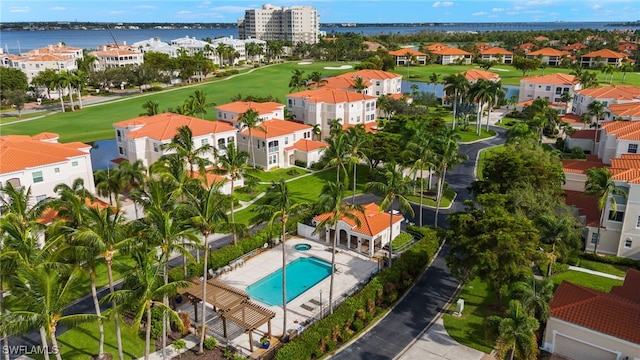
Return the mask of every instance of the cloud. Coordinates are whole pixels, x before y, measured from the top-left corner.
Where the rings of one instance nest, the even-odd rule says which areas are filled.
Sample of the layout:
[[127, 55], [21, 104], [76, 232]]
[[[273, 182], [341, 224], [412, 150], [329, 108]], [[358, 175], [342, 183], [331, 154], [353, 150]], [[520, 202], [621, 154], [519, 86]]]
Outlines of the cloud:
[[548, 14], [549, 16], [556, 17], [560, 16], [560, 13], [554, 12], [552, 12]]
[[504, 8], [494, 8], [493, 7], [492, 12], [501, 12], [505, 10]]
[[66, 11], [67, 9], [67, 8], [59, 6], [55, 6], [55, 7], [50, 8], [50, 10], [55, 11]]
[[548, 0], [533, 0], [526, 3], [527, 6], [545, 6], [552, 5], [552, 1]]
[[454, 5], [454, 3], [449, 1], [439, 2], [441, 1], [437, 1], [433, 3], [432, 7], [436, 7], [434, 8], [441, 7], [449, 7]]
[[475, 12], [477, 13], [473, 13], [472, 16], [483, 16], [488, 14], [485, 12]]
[[594, 5], [592, 8], [593, 10], [597, 10], [601, 8], [602, 6], [598, 4]]
[[9, 11], [11, 13], [26, 13], [30, 11], [30, 10], [28, 6], [23, 6], [25, 7], [11, 7]]

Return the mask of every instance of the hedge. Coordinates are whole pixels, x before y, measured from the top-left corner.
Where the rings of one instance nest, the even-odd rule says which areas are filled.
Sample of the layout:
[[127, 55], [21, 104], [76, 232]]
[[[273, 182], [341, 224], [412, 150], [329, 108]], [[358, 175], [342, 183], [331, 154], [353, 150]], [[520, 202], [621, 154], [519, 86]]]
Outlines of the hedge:
[[409, 248], [394, 262], [392, 267], [384, 270], [379, 273], [357, 293], [347, 299], [340, 306], [335, 309], [334, 313], [311, 325], [298, 336], [278, 350], [275, 357], [276, 360], [294, 360], [315, 359], [347, 342], [375, 318], [391, 306], [404, 294], [423, 272], [436, 252], [440, 244], [436, 231], [421, 228], [422, 239]]
[[395, 251], [401, 249], [410, 244], [413, 239], [412, 235], [406, 232], [401, 232], [392, 242], [392, 249]]
[[584, 259], [602, 263], [626, 266], [634, 268], [640, 271], [640, 260], [635, 260], [628, 258], [606, 255], [600, 255], [593, 253], [583, 253], [580, 257]]

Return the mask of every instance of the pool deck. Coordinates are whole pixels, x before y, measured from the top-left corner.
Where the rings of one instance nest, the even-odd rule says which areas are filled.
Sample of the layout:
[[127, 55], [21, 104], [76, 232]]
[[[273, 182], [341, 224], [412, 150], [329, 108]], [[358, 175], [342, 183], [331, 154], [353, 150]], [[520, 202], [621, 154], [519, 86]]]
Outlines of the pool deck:
[[[378, 268], [378, 262], [354, 252], [341, 249], [336, 255], [336, 266], [338, 270], [334, 277], [334, 300], [342, 296], [359, 283], [366, 281]], [[246, 261], [244, 265], [220, 276], [217, 279], [227, 284], [246, 291], [248, 286], [277, 270], [282, 267], [282, 245], [279, 245]], [[287, 331], [293, 330], [309, 318], [319, 313], [320, 309], [320, 291], [322, 291], [322, 302], [324, 306], [324, 312], [328, 311], [328, 303], [330, 283], [329, 276], [287, 304]], [[287, 253], [287, 264], [301, 257], [307, 257], [311, 256], [331, 262], [331, 253], [329, 244], [298, 237], [294, 237], [286, 241]], [[274, 311], [277, 315], [271, 321], [273, 335], [277, 336], [283, 334], [283, 311], [281, 306], [270, 306], [255, 299], [251, 300]], [[245, 353], [249, 353], [249, 338], [247, 333], [234, 333], [230, 339], [234, 345], [243, 349]], [[306, 243], [312, 245], [311, 249], [304, 251], [294, 250], [295, 244]], [[267, 332], [267, 324], [257, 329], [258, 333]], [[259, 334], [254, 336], [254, 341], [260, 338]]]

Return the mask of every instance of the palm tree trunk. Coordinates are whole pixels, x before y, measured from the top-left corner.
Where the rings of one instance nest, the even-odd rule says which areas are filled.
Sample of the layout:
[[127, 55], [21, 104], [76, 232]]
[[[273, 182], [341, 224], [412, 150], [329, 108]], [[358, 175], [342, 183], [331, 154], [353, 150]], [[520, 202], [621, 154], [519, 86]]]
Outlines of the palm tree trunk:
[[[145, 353], [144, 358], [145, 360], [149, 360], [150, 347], [151, 327], [151, 320], [152, 322], [151, 313], [151, 305], [150, 303], [147, 307], [147, 319], [146, 323], [145, 342]], [[163, 350], [163, 355], [164, 353], [164, 348]]]
[[62, 88], [59, 87], [58, 90], [59, 97], [61, 105], [61, 109], [63, 113], [65, 112], [64, 103], [63, 97]]
[[[187, 276], [187, 258], [186, 254], [183, 254], [182, 259], [183, 257], [183, 275], [185, 279]], [[182, 245], [184, 249], [185, 246], [185, 242], [183, 238], [182, 240]], [[197, 251], [199, 251], [198, 249]]]
[[44, 358], [45, 360], [49, 360], [50, 359], [49, 352], [50, 350], [48, 346], [46, 331], [45, 331], [44, 327], [40, 327], [39, 331], [40, 333], [41, 341], [43, 352]]
[[452, 125], [452, 129], [455, 129], [456, 124], [457, 106], [457, 91], [455, 91], [454, 94], [453, 113]]
[[423, 170], [423, 166], [421, 166], [420, 173], [420, 198], [419, 219], [419, 226], [422, 227], [423, 225], [423, 197], [424, 187]]
[[486, 131], [489, 131], [490, 121], [490, 117], [493, 105], [493, 99], [492, 102], [489, 103], [487, 119], [486, 126]]
[[[0, 275], [0, 315], [1, 317], [4, 313], [4, 291], [2, 283], [2, 278]], [[0, 334], [0, 335], [2, 342], [3, 349], [9, 349], [9, 342], [8, 338], [5, 333]], [[4, 360], [8, 360], [10, 359], [9, 355], [9, 351], [3, 351], [4, 356]]]
[[73, 94], [70, 84], [67, 88], [69, 94], [71, 109], [72, 112], [75, 111], [74, 106], [73, 98]]
[[256, 165], [254, 149], [253, 145], [252, 130], [253, 129], [249, 128], [249, 147], [251, 151], [251, 159], [254, 171], [256, 169]]
[[599, 226], [597, 232], [597, 237], [596, 241], [594, 245], [594, 254], [598, 255], [597, 254], [597, 249], [600, 241], [601, 231], [602, 226], [603, 228], [604, 218], [604, 207], [601, 211]]
[[[234, 176], [231, 176], [231, 202], [230, 206], [231, 214], [231, 223], [235, 225], [234, 205], [235, 201], [234, 194]], [[232, 234], [232, 240], [234, 245], [238, 244], [237, 243], [237, 239], [235, 231], [233, 231]]]
[[208, 266], [208, 233], [204, 235], [204, 265], [203, 278], [204, 280], [202, 286], [203, 287], [202, 294], [202, 304], [201, 325], [200, 329], [201, 329], [199, 349], [199, 354], [202, 354], [204, 351], [204, 341], [206, 337], [206, 333], [205, 329], [206, 323], [206, 310], [207, 288]]
[[[167, 348], [167, 342], [168, 320], [167, 316], [166, 311], [163, 311], [162, 324], [162, 356], [163, 360], [166, 359], [166, 353], [165, 349]], [[169, 268], [169, 253], [167, 253], [165, 258], [163, 280], [164, 278], [164, 285], [167, 285], [169, 282], [168, 276]], [[169, 306], [168, 295], [164, 294], [163, 297], [163, 304], [167, 307]]]
[[352, 203], [355, 203], [356, 190], [356, 186], [357, 168], [357, 164], [354, 164], [353, 167], [353, 190], [352, 199]]
[[287, 333], [287, 302], [286, 271], [286, 248], [285, 244], [286, 230], [286, 214], [283, 214], [282, 221], [282, 254], [282, 281], [283, 291], [282, 295], [283, 303], [283, 339]]
[[596, 150], [596, 145], [599, 126], [599, 120], [600, 119], [596, 118], [596, 123], [594, 136], [593, 149], [592, 154], [595, 154]]
[[52, 347], [54, 351], [55, 349], [55, 356], [57, 360], [62, 360], [60, 349], [59, 349], [55, 332], [55, 327], [53, 327], [53, 328], [51, 331], [51, 337]]
[[79, 106], [80, 109], [83, 109], [83, 105], [82, 100], [81, 90], [78, 88], [77, 90]]
[[436, 198], [436, 207], [434, 223], [434, 227], [437, 228], [438, 226], [438, 217], [439, 213], [443, 187], [446, 175], [446, 171], [447, 167], [445, 166], [443, 169], [441, 178], [439, 176], [438, 182]]
[[479, 101], [478, 106], [477, 122], [476, 125], [477, 135], [480, 136], [481, 132], [481, 123], [483, 112], [483, 105], [484, 105], [482, 101]]
[[[123, 348], [121, 334], [121, 330], [119, 324], [119, 317], [117, 313], [114, 316], [114, 322], [116, 335], [116, 339], [118, 351], [119, 360], [124, 360], [123, 352]], [[108, 258], [105, 258], [107, 266], [108, 279], [109, 283], [109, 288], [110, 294], [113, 294], [114, 290], [113, 276], [112, 271], [112, 259], [109, 255]], [[112, 303], [112, 308], [116, 309], [116, 304], [115, 299]]]
[[393, 266], [392, 265], [393, 248], [392, 244], [393, 236], [393, 206], [394, 198], [392, 198], [391, 201], [390, 213], [389, 230], [389, 267]]
[[95, 311], [98, 318], [99, 338], [98, 360], [104, 358], [104, 328], [102, 319], [100, 306], [97, 294], [96, 285], [95, 279], [96, 277], [95, 269], [90, 265], [89, 271], [91, 291], [93, 299]]
[[335, 218], [336, 223], [334, 227], [334, 236], [332, 242], [331, 272], [330, 280], [329, 301], [329, 313], [333, 315], [333, 292], [334, 288], [335, 264], [335, 254], [337, 245], [338, 227], [338, 223]]

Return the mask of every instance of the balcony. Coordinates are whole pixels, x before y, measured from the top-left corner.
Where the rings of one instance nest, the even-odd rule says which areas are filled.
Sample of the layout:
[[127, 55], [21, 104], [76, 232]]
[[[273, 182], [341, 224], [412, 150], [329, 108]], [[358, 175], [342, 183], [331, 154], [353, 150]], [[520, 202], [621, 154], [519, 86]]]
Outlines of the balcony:
[[279, 150], [279, 146], [270, 146], [272, 147], [268, 147], [268, 153], [278, 152]]

